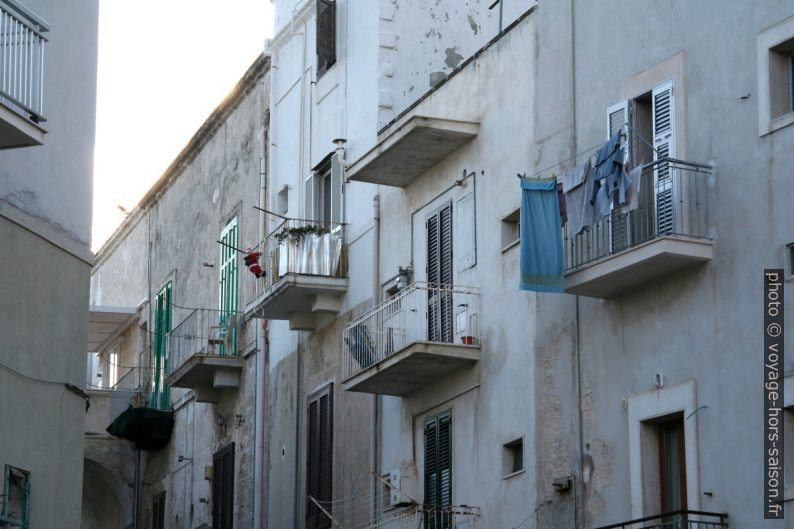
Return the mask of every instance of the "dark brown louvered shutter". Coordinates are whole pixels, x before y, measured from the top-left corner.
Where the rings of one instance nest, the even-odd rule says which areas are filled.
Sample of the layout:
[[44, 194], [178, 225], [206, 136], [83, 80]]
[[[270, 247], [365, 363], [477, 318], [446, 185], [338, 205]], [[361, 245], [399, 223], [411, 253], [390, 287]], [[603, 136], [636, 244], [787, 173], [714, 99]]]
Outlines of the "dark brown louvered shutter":
[[327, 71], [336, 61], [336, 4], [335, 0], [317, 0], [316, 27], [316, 46], [318, 77]]
[[332, 402], [334, 385], [330, 384], [308, 398], [307, 441], [306, 478], [307, 500], [306, 507], [306, 529], [323, 529], [331, 526], [331, 521], [317, 506], [309, 497], [314, 498], [320, 502], [326, 510], [331, 511], [330, 504], [332, 497], [332, 440], [333, 424], [332, 417], [333, 409]]
[[452, 204], [448, 203], [427, 219], [427, 245], [428, 249], [427, 266], [427, 278], [430, 288], [428, 295], [428, 341], [451, 343], [453, 339], [453, 327], [452, 323], [453, 303], [452, 294], [450, 290], [453, 282], [453, 267]]
[[212, 507], [213, 529], [233, 529], [234, 483], [234, 443], [231, 443], [213, 455]]
[[165, 521], [165, 503], [166, 493], [164, 492], [154, 498], [152, 505], [152, 529], [164, 529]]
[[448, 412], [428, 419], [425, 425], [425, 495], [424, 504], [431, 507], [425, 517], [425, 526], [429, 529], [437, 529], [448, 528], [451, 523], [451, 515], [443, 510], [452, 506], [451, 444], [450, 434], [451, 424], [451, 414]]

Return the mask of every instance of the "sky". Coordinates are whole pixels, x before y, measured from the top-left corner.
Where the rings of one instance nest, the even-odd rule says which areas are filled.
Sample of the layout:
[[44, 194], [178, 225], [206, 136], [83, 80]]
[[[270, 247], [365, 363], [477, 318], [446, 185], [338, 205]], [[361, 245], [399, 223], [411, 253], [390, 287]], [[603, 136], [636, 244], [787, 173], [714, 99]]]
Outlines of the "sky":
[[272, 36], [273, 6], [271, 0], [100, 0], [98, 71], [97, 122], [94, 164], [94, 192], [92, 248], [96, 252], [125, 217], [119, 206], [129, 211], [135, 206], [214, 109], [231, 90], [264, 47], [264, 40]]

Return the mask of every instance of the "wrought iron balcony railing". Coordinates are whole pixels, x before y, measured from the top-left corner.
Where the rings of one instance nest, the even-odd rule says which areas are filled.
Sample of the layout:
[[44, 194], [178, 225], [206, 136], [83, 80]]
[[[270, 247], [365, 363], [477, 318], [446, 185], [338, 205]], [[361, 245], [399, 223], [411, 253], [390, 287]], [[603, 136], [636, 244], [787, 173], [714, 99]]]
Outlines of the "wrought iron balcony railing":
[[598, 529], [724, 529], [728, 527], [728, 514], [698, 511], [680, 510], [664, 514], [631, 520], [597, 528]]
[[392, 355], [417, 342], [469, 345], [479, 345], [479, 291], [475, 288], [449, 285], [439, 285], [416, 282], [350, 323], [343, 332], [344, 347], [351, 353], [344, 358], [344, 378], [352, 377]]
[[245, 273], [243, 282], [247, 303], [250, 305], [261, 299], [262, 294], [287, 274], [343, 278], [347, 276], [347, 256], [343, 236], [344, 224], [298, 219], [286, 219], [253, 250], [260, 253], [259, 262], [265, 272], [265, 276], [257, 278], [253, 273]]
[[168, 355], [165, 372], [166, 377], [170, 375], [177, 370], [189, 359], [195, 355], [226, 356], [238, 356], [238, 350], [237, 346], [241, 322], [241, 314], [236, 312], [231, 313], [224, 311], [205, 309], [195, 309], [167, 335]]
[[442, 508], [426, 505], [412, 505], [385, 514], [378, 520], [356, 525], [354, 529], [451, 529], [465, 526], [469, 529], [476, 529], [480, 527], [480, 517], [479, 508], [464, 506]]
[[616, 206], [608, 217], [591, 225], [578, 234], [570, 234], [568, 225], [565, 230], [566, 273], [603, 258], [622, 252], [632, 247], [666, 236], [682, 236], [701, 239], [709, 239], [708, 206], [708, 178], [711, 174], [711, 166], [666, 158], [643, 166], [640, 177], [636, 208], [630, 211], [625, 207]]
[[0, 101], [36, 123], [44, 121], [43, 114], [44, 45], [46, 41], [44, 35], [49, 29], [48, 25], [15, 0], [0, 0]]

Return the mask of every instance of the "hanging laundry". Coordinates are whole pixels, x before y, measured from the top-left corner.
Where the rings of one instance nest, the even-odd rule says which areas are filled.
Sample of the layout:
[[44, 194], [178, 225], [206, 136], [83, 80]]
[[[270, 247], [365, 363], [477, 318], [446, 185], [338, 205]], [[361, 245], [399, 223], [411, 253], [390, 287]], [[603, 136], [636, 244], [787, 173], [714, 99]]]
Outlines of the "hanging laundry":
[[631, 184], [627, 192], [627, 196], [622, 209], [622, 213], [627, 213], [638, 208], [640, 189], [641, 191], [641, 178], [643, 167], [641, 164], [629, 171], [628, 176], [631, 180]]
[[567, 211], [566, 200], [565, 196], [563, 192], [563, 185], [560, 181], [556, 185], [560, 215], [562, 221], [567, 220]]
[[593, 218], [592, 222], [594, 225], [610, 215], [612, 202], [609, 198], [606, 185], [600, 185], [597, 190], [595, 200], [593, 206]]
[[[608, 198], [612, 198], [618, 189], [623, 166], [624, 152], [620, 147], [621, 131], [617, 131], [599, 150], [596, 155], [595, 168], [596, 172], [595, 179], [598, 182], [603, 182], [607, 192]], [[596, 196], [598, 192], [598, 188], [593, 186], [591, 202], [595, 204]]]
[[248, 249], [244, 258], [244, 264], [257, 278], [261, 278], [265, 275], [265, 271], [260, 267], [258, 260], [262, 253]]
[[566, 203], [569, 238], [577, 235], [591, 224], [593, 215], [593, 209], [588, 192], [592, 187], [591, 182], [594, 172], [589, 159], [587, 161], [567, 170], [562, 177], [562, 183]]
[[520, 289], [544, 292], [564, 292], [564, 283], [563, 279], [564, 269], [562, 234], [560, 223], [560, 213], [557, 192], [556, 179], [533, 179], [521, 178], [522, 198], [520, 233]]

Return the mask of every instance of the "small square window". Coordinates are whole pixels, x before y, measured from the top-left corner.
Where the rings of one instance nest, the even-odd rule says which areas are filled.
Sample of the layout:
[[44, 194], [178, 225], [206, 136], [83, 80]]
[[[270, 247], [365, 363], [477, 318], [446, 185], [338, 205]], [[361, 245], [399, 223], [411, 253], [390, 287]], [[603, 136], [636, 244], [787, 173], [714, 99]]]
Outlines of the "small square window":
[[517, 209], [505, 217], [501, 221], [501, 240], [502, 252], [504, 252], [520, 243], [520, 209]]
[[794, 242], [790, 242], [785, 247], [785, 267], [784, 274], [786, 280], [790, 280], [794, 279]]
[[523, 437], [521, 437], [504, 444], [502, 452], [502, 472], [503, 478], [507, 478], [517, 474], [524, 470], [523, 443]]
[[763, 136], [794, 123], [794, 15], [760, 32], [757, 39], [759, 135]]

